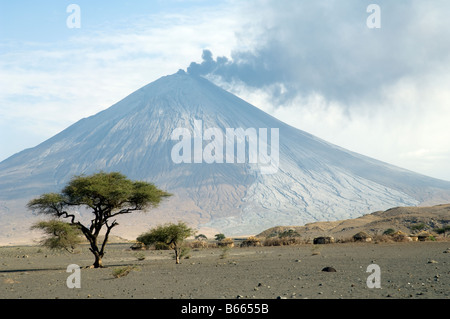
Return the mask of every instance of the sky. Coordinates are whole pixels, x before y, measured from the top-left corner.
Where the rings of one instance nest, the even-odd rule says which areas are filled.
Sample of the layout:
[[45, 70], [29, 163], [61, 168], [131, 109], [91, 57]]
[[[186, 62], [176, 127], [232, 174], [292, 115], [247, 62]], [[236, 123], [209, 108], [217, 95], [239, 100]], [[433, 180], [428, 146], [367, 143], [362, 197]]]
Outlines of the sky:
[[107, 108], [134, 91], [162, 76], [175, 73], [180, 69], [205, 77], [286, 123], [347, 149], [420, 173], [450, 181], [450, 20], [446, 16], [450, 10], [450, 2], [445, 0], [408, 0], [403, 1], [369, 0], [318, 0], [314, 1], [272, 0], [158, 0], [102, 1], [22, 0], [0, 2], [0, 161], [26, 148], [34, 147], [77, 121]]

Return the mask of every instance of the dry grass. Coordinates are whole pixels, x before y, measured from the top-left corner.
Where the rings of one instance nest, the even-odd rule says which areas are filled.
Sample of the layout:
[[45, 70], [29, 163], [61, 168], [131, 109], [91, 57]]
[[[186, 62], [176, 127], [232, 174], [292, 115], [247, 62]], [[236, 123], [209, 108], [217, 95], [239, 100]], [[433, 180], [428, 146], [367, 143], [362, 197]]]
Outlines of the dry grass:
[[126, 276], [133, 270], [136, 269], [136, 266], [132, 266], [128, 265], [130, 266], [119, 267], [114, 269], [113, 270], [112, 274], [114, 278], [118, 278]]

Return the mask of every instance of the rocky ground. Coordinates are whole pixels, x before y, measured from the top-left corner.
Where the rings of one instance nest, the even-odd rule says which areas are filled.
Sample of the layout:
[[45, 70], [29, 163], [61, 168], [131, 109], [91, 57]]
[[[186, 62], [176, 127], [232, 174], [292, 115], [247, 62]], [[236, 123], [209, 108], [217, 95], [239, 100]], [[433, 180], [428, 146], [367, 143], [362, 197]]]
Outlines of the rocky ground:
[[[130, 244], [109, 244], [104, 261], [105, 269], [84, 269], [94, 261], [87, 247], [82, 247], [80, 253], [74, 254], [53, 252], [36, 246], [0, 247], [0, 299], [55, 299], [119, 298], [124, 299], [138, 298], [143, 299], [189, 299], [237, 299], [301, 299], [305, 298], [316, 299], [376, 299], [380, 298], [395, 299], [408, 299], [412, 298], [439, 299], [450, 298], [450, 241], [425, 242], [379, 243], [340, 243], [320, 245], [306, 244], [292, 246], [233, 248], [226, 249], [218, 248], [191, 249], [188, 259], [183, 259], [181, 264], [175, 265], [172, 251], [160, 251], [150, 250], [138, 251], [130, 249]], [[74, 273], [66, 271], [70, 264], [80, 265], [80, 288], [68, 288], [66, 279]], [[381, 288], [368, 288], [367, 279], [372, 273], [367, 272], [368, 265], [379, 265]], [[117, 279], [113, 273], [122, 267], [129, 267], [130, 273]], [[326, 267], [333, 267], [335, 272], [321, 271]]]

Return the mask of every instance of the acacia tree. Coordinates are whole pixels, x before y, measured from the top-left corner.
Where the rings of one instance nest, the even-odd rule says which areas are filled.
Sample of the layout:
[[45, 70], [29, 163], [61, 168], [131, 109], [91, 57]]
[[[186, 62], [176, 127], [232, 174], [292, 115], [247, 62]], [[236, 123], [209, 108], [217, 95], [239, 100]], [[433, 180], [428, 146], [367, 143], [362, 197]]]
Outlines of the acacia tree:
[[169, 223], [169, 224], [157, 226], [157, 227], [152, 229], [147, 232], [140, 235], [137, 239], [137, 241], [143, 243], [146, 247], [156, 243], [163, 243], [167, 245], [174, 250], [175, 254], [175, 258], [176, 264], [180, 264], [180, 259], [181, 247], [184, 240], [189, 237], [195, 234], [195, 231], [187, 226], [184, 222], [180, 222], [177, 224]]
[[[39, 213], [54, 217], [67, 219], [69, 223], [77, 226], [90, 244], [90, 251], [95, 255], [95, 261], [91, 267], [96, 268], [103, 267], [102, 260], [111, 230], [118, 225], [115, 217], [158, 206], [163, 197], [171, 196], [170, 194], [159, 189], [155, 185], [146, 182], [129, 180], [123, 174], [116, 172], [109, 173], [101, 172], [88, 176], [81, 175], [73, 177], [66, 187], [59, 193], [46, 193], [28, 203], [28, 208]], [[81, 207], [87, 209], [93, 215], [89, 225], [84, 225], [73, 211], [74, 207]], [[99, 244], [98, 240], [101, 230], [105, 230], [103, 241]]]
[[81, 238], [82, 234], [78, 227], [74, 225], [58, 220], [51, 220], [49, 221], [40, 221], [34, 224], [30, 229], [38, 229], [43, 231], [47, 236], [41, 240], [40, 244], [45, 247], [56, 250], [60, 249], [64, 249], [72, 254], [75, 250], [75, 247], [81, 242]]

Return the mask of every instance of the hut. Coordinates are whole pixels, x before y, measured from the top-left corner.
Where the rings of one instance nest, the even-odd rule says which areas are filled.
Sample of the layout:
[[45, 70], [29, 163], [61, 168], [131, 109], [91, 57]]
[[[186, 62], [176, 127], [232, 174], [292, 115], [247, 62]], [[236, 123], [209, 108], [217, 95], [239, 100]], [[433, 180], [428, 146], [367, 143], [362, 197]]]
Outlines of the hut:
[[368, 242], [372, 241], [372, 237], [367, 234], [366, 232], [362, 231], [360, 232], [359, 232], [353, 236], [353, 240], [355, 241], [362, 242]]
[[328, 244], [333, 243], [335, 242], [333, 237], [327, 236], [329, 237], [318, 237], [314, 238], [313, 243], [316, 244]]

